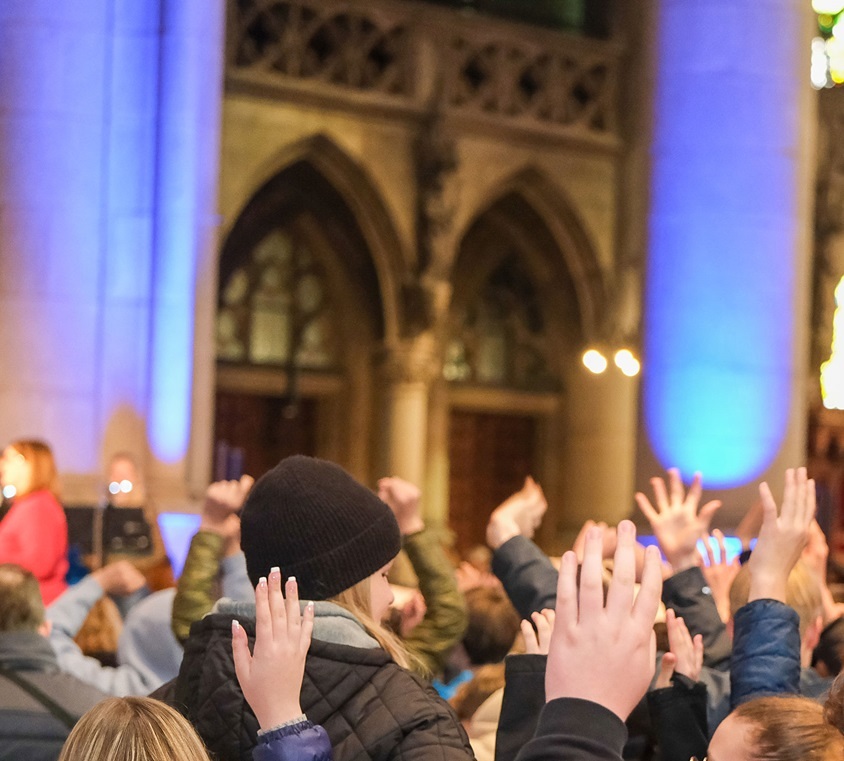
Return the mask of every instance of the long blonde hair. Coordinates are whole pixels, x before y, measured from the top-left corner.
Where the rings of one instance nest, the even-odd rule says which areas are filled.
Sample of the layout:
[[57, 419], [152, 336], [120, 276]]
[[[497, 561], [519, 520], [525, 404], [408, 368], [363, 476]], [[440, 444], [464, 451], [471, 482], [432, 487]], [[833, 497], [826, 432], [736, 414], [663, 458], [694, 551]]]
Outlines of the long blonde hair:
[[144, 697], [106, 698], [83, 716], [70, 733], [58, 761], [210, 761], [203, 743], [189, 722], [174, 709], [159, 701]]
[[398, 665], [418, 673], [424, 673], [425, 669], [419, 660], [410, 653], [400, 638], [385, 627], [382, 623], [375, 620], [371, 612], [371, 577], [367, 577], [358, 583], [334, 596], [328, 600], [340, 606], [356, 617], [364, 628], [392, 658]]

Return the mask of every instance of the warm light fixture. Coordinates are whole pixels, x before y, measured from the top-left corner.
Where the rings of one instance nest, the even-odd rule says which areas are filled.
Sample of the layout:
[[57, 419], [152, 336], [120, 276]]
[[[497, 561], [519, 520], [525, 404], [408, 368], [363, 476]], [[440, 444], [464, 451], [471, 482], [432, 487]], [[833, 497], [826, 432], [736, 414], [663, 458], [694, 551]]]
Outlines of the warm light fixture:
[[833, 16], [844, 10], [844, 0], [812, 0], [812, 9], [818, 14], [828, 14]]
[[582, 360], [585, 367], [591, 372], [595, 374], [601, 374], [607, 369], [608, 363], [606, 358], [601, 352], [596, 349], [588, 349], [583, 355]]
[[623, 374], [629, 377], [634, 377], [639, 373], [641, 366], [639, 362], [629, 349], [619, 349], [614, 356], [614, 364], [621, 370]]

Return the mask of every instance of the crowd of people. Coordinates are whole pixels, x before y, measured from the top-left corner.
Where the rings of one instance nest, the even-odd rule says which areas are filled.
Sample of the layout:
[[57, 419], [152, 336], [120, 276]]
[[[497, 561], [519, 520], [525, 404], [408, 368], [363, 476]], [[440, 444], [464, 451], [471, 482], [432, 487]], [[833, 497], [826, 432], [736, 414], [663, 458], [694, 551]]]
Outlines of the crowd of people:
[[[152, 591], [147, 567], [123, 558], [106, 563], [67, 587], [67, 536], [50, 449], [39, 441], [14, 441], [2, 452], [0, 482], [9, 507], [0, 521], [0, 760], [125, 761], [314, 761], [364, 759], [517, 761], [652, 759], [664, 761], [830, 761], [844, 758], [844, 608], [827, 585], [828, 545], [815, 519], [815, 485], [803, 468], [787, 471], [780, 500], [762, 482], [755, 530], [744, 529], [741, 560], [729, 561], [723, 534], [709, 530], [720, 503], [701, 504], [703, 485], [698, 474], [686, 490], [677, 471], [652, 479], [653, 494], [634, 497], [659, 546], [642, 546], [629, 519], [614, 527], [589, 521], [562, 558], [549, 558], [532, 540], [547, 508], [545, 494], [533, 478], [490, 513], [485, 547], [457, 565], [424, 519], [419, 488], [397, 477], [383, 478], [374, 493], [334, 463], [302, 456], [288, 457], [257, 480], [221, 481], [208, 486], [199, 526], [177, 584]], [[121, 631], [112, 662], [82, 652], [77, 634], [100, 599], [118, 599]], [[393, 565], [402, 552], [414, 574], [412, 586], [392, 585]]]

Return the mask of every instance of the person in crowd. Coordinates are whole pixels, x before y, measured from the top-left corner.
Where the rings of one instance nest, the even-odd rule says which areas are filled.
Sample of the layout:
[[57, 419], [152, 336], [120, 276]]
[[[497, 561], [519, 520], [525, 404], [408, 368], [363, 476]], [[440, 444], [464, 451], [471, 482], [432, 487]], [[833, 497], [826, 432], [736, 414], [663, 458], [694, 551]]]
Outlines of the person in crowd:
[[47, 620], [38, 581], [31, 572], [15, 564], [1, 564], [0, 569], [0, 760], [5, 761], [55, 761], [71, 728], [81, 715], [105, 697], [103, 693], [71, 675], [62, 672], [48, 640], [50, 625]]
[[[284, 460], [257, 481], [247, 497], [241, 517], [241, 543], [251, 581], [256, 584], [280, 567], [285, 581], [295, 576], [302, 599], [315, 602], [314, 637], [305, 667], [302, 706], [312, 721], [325, 727], [338, 760], [365, 757], [373, 759], [471, 759], [469, 740], [452, 710], [424, 680], [405, 668], [412, 660], [402, 642], [380, 623], [393, 598], [386, 575], [401, 546], [401, 532], [394, 513], [384, 502], [335, 464], [298, 455]], [[214, 612], [192, 626], [178, 680], [156, 692], [184, 712], [219, 760], [239, 759], [256, 744], [258, 723], [237, 684], [229, 643], [233, 618], [237, 619], [247, 635], [255, 634], [255, 607], [222, 600]], [[223, 727], [219, 715], [228, 717]]]
[[0, 523], [0, 563], [15, 563], [31, 571], [37, 579], [45, 605], [49, 604], [66, 589], [65, 576], [68, 570], [68, 531], [65, 513], [58, 499], [57, 471], [52, 453], [48, 445], [41, 441], [20, 439], [11, 443], [4, 449], [0, 458], [0, 486], [6, 499], [11, 500], [11, 507]]
[[[245, 633], [236, 620], [232, 622], [232, 651], [238, 681], [259, 722], [258, 742], [251, 754], [254, 761], [331, 761], [333, 755], [329, 739], [323, 728], [308, 721], [299, 705], [304, 666], [313, 628], [313, 606], [307, 607], [303, 617], [300, 613], [295, 581], [289, 581], [287, 600], [282, 597], [278, 572], [260, 580], [255, 590], [256, 630], [254, 653], [250, 653]], [[202, 741], [188, 721], [178, 712], [164, 703], [146, 696], [106, 699], [83, 716], [69, 736], [60, 756], [60, 761], [210, 761]]]
[[132, 595], [145, 584], [145, 576], [127, 560], [120, 560], [98, 569], [70, 588], [47, 608], [47, 618], [52, 623], [49, 637], [60, 669], [112, 696], [135, 696], [146, 695], [177, 675], [183, 650], [172, 634], [170, 623], [174, 589], [161, 590], [146, 597], [132, 607], [125, 620], [117, 643], [116, 666], [103, 665], [98, 659], [83, 654], [74, 639], [93, 605], [105, 595], [123, 596]]
[[[240, 543], [240, 518], [238, 514], [255, 481], [250, 475], [244, 475], [238, 480], [219, 481], [210, 484], [206, 491], [199, 529], [192, 539], [181, 576], [178, 581], [172, 612], [172, 628], [177, 640], [182, 643], [188, 639], [191, 625], [212, 610], [215, 601], [221, 597], [247, 602], [253, 596]], [[221, 589], [217, 584], [218, 576], [222, 581]]]
[[442, 673], [449, 655], [462, 636], [467, 626], [466, 606], [457, 586], [457, 579], [439, 538], [426, 527], [421, 512], [421, 493], [418, 487], [398, 477], [381, 478], [378, 483], [378, 496], [392, 511], [398, 523], [404, 549], [419, 583], [425, 610], [422, 620], [407, 633], [401, 635], [404, 645], [421, 666], [420, 674], [429, 678]]
[[[644, 555], [639, 592], [635, 594], [636, 565], [635, 528], [631, 521], [622, 521], [618, 526], [613, 576], [605, 599], [603, 581], [603, 529], [597, 526], [590, 528], [586, 536], [579, 583], [577, 557], [573, 551], [566, 552], [561, 561], [556, 594], [556, 615], [550, 639], [544, 673], [544, 701], [534, 735], [518, 752], [517, 761], [620, 761], [627, 732], [624, 722], [645, 693], [653, 676], [656, 645], [653, 624], [659, 605], [662, 579], [660, 555], [654, 546], [647, 548]], [[524, 688], [534, 692], [534, 681], [511, 681], [508, 674], [504, 703], [525, 700]], [[540, 663], [546, 660], [541, 654], [529, 654], [511, 659], [535, 659]]]

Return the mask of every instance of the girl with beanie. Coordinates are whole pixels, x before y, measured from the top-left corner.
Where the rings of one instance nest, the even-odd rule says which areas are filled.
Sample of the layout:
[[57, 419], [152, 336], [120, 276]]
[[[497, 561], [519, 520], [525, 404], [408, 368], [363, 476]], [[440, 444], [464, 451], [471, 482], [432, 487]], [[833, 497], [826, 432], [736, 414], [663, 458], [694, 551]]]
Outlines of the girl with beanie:
[[[393, 599], [386, 575], [401, 546], [398, 524], [390, 508], [336, 464], [297, 455], [287, 459], [259, 479], [248, 496], [241, 517], [241, 544], [253, 585], [279, 567], [284, 581], [295, 577], [302, 600], [315, 602], [313, 638], [306, 662], [300, 705], [310, 721], [326, 728], [337, 761], [353, 759], [451, 760], [473, 758], [468, 739], [453, 711], [426, 682], [406, 669], [409, 656], [399, 640], [379, 623]], [[196, 727], [210, 751], [222, 761], [247, 761], [257, 741], [258, 722], [238, 686], [232, 654], [232, 620], [237, 620], [250, 641], [255, 637], [254, 606], [223, 600], [210, 615], [192, 626], [181, 670], [173, 691], [163, 693]]]

